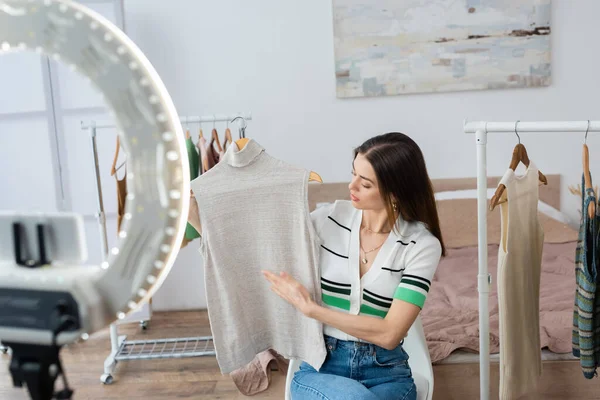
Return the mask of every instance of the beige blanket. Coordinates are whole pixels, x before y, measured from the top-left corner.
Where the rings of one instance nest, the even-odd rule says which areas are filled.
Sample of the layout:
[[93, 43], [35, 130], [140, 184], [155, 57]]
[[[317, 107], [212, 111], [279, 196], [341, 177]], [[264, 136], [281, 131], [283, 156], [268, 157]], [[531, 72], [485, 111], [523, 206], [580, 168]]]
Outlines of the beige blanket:
[[[422, 320], [432, 362], [436, 362], [448, 357], [455, 349], [479, 350], [477, 275], [477, 246], [455, 249], [449, 249], [447, 257], [443, 258], [434, 277], [428, 297], [422, 312]], [[556, 353], [569, 353], [571, 349], [571, 330], [575, 288], [574, 262], [576, 242], [566, 243], [544, 243], [540, 297], [540, 325], [541, 347]], [[490, 325], [490, 349], [493, 354], [499, 352], [498, 322], [498, 311], [496, 281], [498, 245], [489, 245], [488, 250], [488, 268], [492, 278], [489, 303]]]

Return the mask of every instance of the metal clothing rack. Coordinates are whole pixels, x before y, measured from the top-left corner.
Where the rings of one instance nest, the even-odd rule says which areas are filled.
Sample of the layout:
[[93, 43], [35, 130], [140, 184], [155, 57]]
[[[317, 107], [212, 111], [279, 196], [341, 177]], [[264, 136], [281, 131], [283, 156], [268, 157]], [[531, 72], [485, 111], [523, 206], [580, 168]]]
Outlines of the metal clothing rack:
[[582, 134], [590, 132], [600, 132], [600, 121], [558, 121], [524, 122], [517, 121], [507, 122], [488, 122], [482, 121], [470, 122], [464, 121], [464, 133], [470, 134], [475, 133], [477, 154], [477, 187], [478, 239], [478, 267], [479, 317], [480, 371], [480, 400], [489, 400], [490, 392], [490, 361], [489, 338], [489, 292], [491, 281], [491, 276], [488, 272], [487, 221], [486, 217], [487, 203], [487, 157], [486, 150], [488, 133], [509, 133], [516, 134], [523, 133], [576, 132]]
[[[98, 127], [94, 120], [87, 127], [82, 124], [82, 128], [89, 131], [94, 161], [96, 183], [98, 211], [96, 215], [98, 220], [101, 240], [102, 252], [102, 261], [106, 261], [108, 256], [108, 241], [102, 189], [96, 137]], [[109, 384], [113, 382], [112, 374], [116, 365], [120, 348], [125, 341], [126, 336], [118, 336], [117, 322], [110, 325], [111, 348], [111, 352], [104, 362], [104, 373], [100, 376], [103, 383]], [[119, 322], [124, 323], [138, 320], [142, 329], [147, 329], [148, 321], [151, 316], [151, 309], [149, 304], [144, 304], [139, 310], [131, 314], [125, 319]]]
[[[212, 336], [128, 341], [125, 335], [118, 335], [117, 323], [110, 324], [111, 352], [104, 362], [104, 371], [100, 379], [103, 384], [111, 384], [113, 380], [113, 373], [118, 361], [192, 357], [216, 355]], [[90, 133], [96, 177], [98, 211], [97, 215], [102, 243], [102, 256], [104, 262], [108, 254], [108, 243], [99, 165], [96, 138], [97, 129], [116, 129], [116, 125], [108, 124], [96, 124], [95, 120], [86, 124], [82, 120], [81, 129], [86, 130]], [[223, 114], [204, 116], [180, 116], [182, 124], [214, 122], [228, 122], [239, 121], [239, 138], [245, 137], [246, 121], [253, 119], [251, 113]], [[145, 304], [141, 309], [130, 315], [119, 323], [138, 321], [143, 329], [147, 329], [148, 321], [151, 316], [151, 309], [149, 304]], [[0, 351], [6, 352], [6, 348], [0, 345]]]

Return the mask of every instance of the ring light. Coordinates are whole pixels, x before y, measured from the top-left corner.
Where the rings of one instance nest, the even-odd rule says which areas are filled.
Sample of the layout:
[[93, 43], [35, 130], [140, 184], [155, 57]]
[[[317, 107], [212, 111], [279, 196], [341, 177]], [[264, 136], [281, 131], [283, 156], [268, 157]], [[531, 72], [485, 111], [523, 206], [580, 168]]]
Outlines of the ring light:
[[173, 103], [159, 76], [144, 55], [126, 35], [102, 16], [79, 4], [66, 0], [0, 0], [0, 51], [33, 50], [63, 62], [86, 77], [101, 92], [115, 119], [120, 132], [121, 143], [128, 156], [128, 194], [126, 200], [126, 211], [116, 247], [111, 249], [108, 260], [99, 266], [76, 265], [27, 268], [17, 265], [0, 265], [0, 301], [3, 290], [33, 292], [69, 294], [75, 302], [69, 304], [70, 310], [77, 310], [78, 323], [54, 335], [48, 329], [33, 329], [3, 325], [0, 317], [0, 341], [60, 346], [84, 337], [127, 315], [149, 299], [161, 285], [172, 267], [185, 231], [189, 204], [190, 176], [183, 132]]

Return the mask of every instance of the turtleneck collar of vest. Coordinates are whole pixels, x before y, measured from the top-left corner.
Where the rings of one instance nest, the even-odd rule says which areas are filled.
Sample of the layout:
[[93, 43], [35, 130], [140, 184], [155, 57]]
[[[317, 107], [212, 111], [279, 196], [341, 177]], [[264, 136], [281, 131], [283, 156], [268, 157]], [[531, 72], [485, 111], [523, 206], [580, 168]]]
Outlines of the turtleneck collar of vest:
[[259, 143], [252, 139], [250, 139], [240, 151], [235, 143], [231, 144], [225, 153], [224, 158], [228, 165], [235, 167], [244, 167], [250, 164], [265, 150]]

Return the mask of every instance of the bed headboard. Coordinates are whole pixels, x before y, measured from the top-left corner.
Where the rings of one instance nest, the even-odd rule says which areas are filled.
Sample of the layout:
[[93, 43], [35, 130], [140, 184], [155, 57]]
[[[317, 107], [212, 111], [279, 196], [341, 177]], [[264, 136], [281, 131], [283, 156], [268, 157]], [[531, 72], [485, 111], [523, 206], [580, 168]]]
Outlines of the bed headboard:
[[[560, 197], [561, 175], [557, 174], [558, 175], [545, 175], [548, 181], [548, 185], [543, 185], [539, 187], [539, 196], [540, 200], [559, 210], [560, 210]], [[452, 178], [448, 179], [433, 179], [432, 181], [435, 193], [436, 192], [456, 190], [475, 189], [477, 188], [476, 178]], [[495, 188], [502, 177], [488, 177], [487, 182], [487, 188]]]
[[[311, 211], [316, 208], [316, 204], [321, 202], [328, 203], [338, 200], [349, 200], [348, 182], [342, 182], [340, 183], [315, 183], [309, 184], [309, 206]], [[548, 185], [539, 186], [539, 198], [544, 202], [559, 210], [560, 210], [560, 197], [561, 177], [558, 173], [557, 175], [545, 175], [548, 181]], [[432, 182], [435, 192], [472, 189], [477, 189], [476, 178], [448, 178], [446, 179], [433, 179]], [[488, 177], [487, 182], [488, 188], [494, 188], [502, 177]]]

